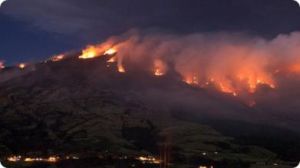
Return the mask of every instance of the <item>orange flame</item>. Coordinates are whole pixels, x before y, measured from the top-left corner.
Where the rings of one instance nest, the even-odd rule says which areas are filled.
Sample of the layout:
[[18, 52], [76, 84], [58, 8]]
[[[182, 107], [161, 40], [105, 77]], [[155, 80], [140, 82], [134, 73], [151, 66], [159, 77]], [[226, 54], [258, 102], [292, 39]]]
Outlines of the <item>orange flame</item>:
[[119, 64], [121, 65], [118, 65], [118, 72], [123, 73], [127, 72], [126, 71], [123, 65]]
[[82, 55], [79, 56], [79, 59], [91, 59], [96, 57], [100, 55], [98, 55], [99, 53], [98, 48], [97, 48], [93, 46], [88, 46], [88, 48], [82, 51]]
[[99, 45], [90, 45], [86, 47], [87, 48], [83, 50], [81, 56], [80, 54], [79, 59], [90, 59], [98, 57], [105, 55], [112, 55], [116, 54], [117, 50], [116, 49], [111, 47], [111, 43], [107, 42]]
[[154, 75], [157, 76], [163, 76], [166, 72], [166, 66], [163, 61], [159, 60], [161, 59], [158, 59], [154, 60]]
[[56, 62], [63, 60], [65, 57], [63, 54], [59, 54], [61, 55], [53, 56], [51, 59], [51, 61]]
[[289, 65], [291, 66], [288, 68], [290, 72], [295, 73], [300, 73], [300, 63], [298, 64]]
[[111, 48], [107, 50], [104, 52], [104, 55], [113, 55], [117, 53], [117, 50], [113, 48]]
[[194, 85], [198, 85], [199, 83], [198, 77], [196, 75], [192, 75], [192, 76], [185, 77], [187, 78], [183, 81], [186, 82], [187, 84]]
[[106, 62], [110, 63], [114, 63], [117, 62], [117, 57], [115, 56], [113, 57], [112, 57]]

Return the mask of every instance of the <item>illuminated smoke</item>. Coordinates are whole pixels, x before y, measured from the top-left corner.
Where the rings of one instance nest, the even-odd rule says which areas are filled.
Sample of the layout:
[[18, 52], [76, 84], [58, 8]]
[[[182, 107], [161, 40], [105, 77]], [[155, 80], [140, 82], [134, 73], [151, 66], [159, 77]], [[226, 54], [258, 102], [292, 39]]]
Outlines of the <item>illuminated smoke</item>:
[[154, 62], [154, 66], [153, 68], [155, 77], [156, 76], [162, 76], [166, 73], [167, 69], [166, 70], [167, 65], [162, 61], [159, 59], [155, 59]]
[[193, 85], [199, 87], [213, 87], [223, 92], [237, 96], [242, 93], [253, 94], [261, 86], [266, 86], [272, 89], [276, 89], [278, 85], [277, 79], [277, 75], [283, 72], [287, 74], [293, 73], [300, 74], [300, 49], [297, 48], [300, 46], [300, 33], [294, 33], [290, 35], [281, 35], [274, 39], [269, 41], [261, 38], [249, 38], [232, 35], [219, 34], [215, 35], [211, 35], [197, 34], [181, 36], [156, 34], [152, 35], [141, 35], [137, 33], [135, 34], [121, 36], [95, 46], [88, 46], [82, 53], [80, 58], [84, 59], [97, 57], [103, 55], [115, 55], [108, 60], [109, 63], [117, 62], [119, 72], [125, 73], [126, 69], [127, 63], [138, 65], [157, 76], [162, 76], [166, 74], [171, 70], [177, 72], [187, 84]]

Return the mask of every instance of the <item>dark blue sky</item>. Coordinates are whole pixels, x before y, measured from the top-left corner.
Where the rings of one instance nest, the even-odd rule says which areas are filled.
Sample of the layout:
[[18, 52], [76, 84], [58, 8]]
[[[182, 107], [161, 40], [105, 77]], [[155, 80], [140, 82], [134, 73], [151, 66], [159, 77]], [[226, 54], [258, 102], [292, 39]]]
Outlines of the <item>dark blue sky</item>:
[[117, 35], [125, 32], [132, 28], [137, 28], [143, 30], [152, 30], [174, 33], [187, 33], [224, 32], [238, 32], [270, 38], [282, 33], [287, 33], [300, 30], [300, 7], [292, 0], [7, 0], [0, 9], [0, 60], [4, 60], [9, 64], [24, 61], [34, 61], [43, 59], [55, 54], [73, 49], [79, 49], [85, 45], [91, 43], [99, 42], [112, 35]]

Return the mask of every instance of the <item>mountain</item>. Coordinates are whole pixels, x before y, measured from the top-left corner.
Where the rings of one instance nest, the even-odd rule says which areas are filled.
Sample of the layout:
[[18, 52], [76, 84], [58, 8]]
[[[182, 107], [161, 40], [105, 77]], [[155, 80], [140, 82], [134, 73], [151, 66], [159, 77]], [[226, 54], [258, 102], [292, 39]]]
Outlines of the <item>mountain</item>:
[[75, 54], [59, 61], [48, 61], [29, 65], [25, 68], [11, 67], [0, 71], [0, 115], [0, 153], [3, 158], [9, 155], [27, 155], [32, 156], [58, 154], [62, 155], [71, 154], [76, 154], [82, 157], [94, 157], [100, 155], [134, 156], [149, 155], [157, 156], [170, 163], [170, 167], [185, 167], [198, 166], [202, 164], [218, 167], [266, 167], [275, 163], [283, 166], [297, 161], [300, 155], [296, 150], [300, 145], [300, 134], [275, 122], [281, 119], [261, 112], [259, 108], [251, 107], [236, 97], [210, 89], [202, 89], [191, 86], [182, 81], [178, 74], [172, 71], [163, 76], [154, 76], [152, 73], [130, 65], [124, 73], [118, 73], [116, 64], [107, 62], [108, 58], [104, 56], [92, 59], [80, 60]]

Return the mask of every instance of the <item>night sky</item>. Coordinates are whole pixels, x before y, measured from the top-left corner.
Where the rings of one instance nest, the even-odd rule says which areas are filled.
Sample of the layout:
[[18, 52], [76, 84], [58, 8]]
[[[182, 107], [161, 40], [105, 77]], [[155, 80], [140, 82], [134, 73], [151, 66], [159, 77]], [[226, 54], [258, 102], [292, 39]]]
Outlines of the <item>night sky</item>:
[[218, 32], [233, 32], [244, 33], [253, 36], [261, 36], [267, 38], [272, 38], [282, 33], [286, 34], [292, 32], [300, 30], [300, 8], [297, 3], [292, 0], [7, 0], [0, 9], [0, 60], [5, 60], [7, 64], [11, 64], [24, 61], [37, 61], [62, 52], [75, 49], [79, 49], [88, 44], [99, 42], [112, 35], [119, 35], [133, 28], [145, 31], [157, 31], [178, 34]]

